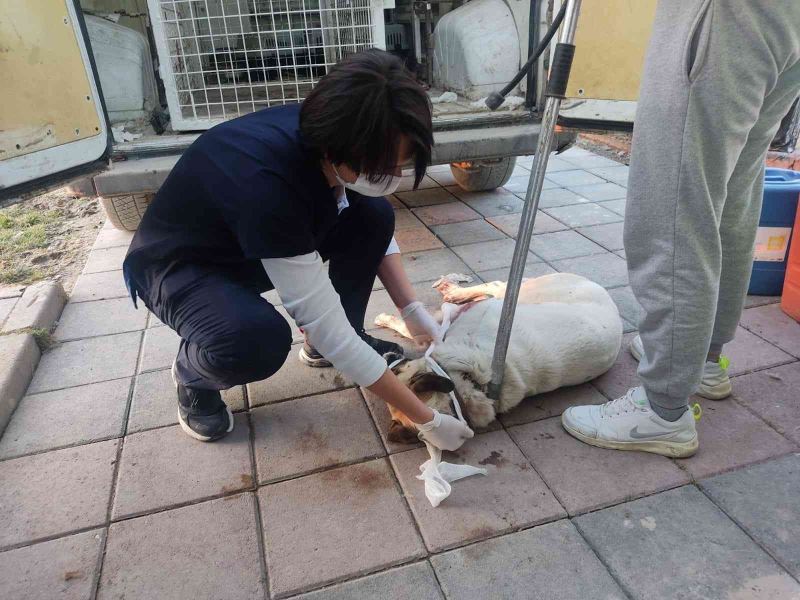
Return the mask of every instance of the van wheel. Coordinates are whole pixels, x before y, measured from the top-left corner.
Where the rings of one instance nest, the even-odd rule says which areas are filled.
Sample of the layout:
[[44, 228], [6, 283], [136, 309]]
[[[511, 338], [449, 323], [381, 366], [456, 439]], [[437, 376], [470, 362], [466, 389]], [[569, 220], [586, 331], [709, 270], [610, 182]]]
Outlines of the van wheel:
[[147, 208], [154, 198], [155, 194], [151, 193], [142, 193], [122, 196], [101, 197], [100, 200], [106, 214], [114, 227], [121, 230], [136, 231]]
[[516, 157], [507, 157], [502, 159], [492, 160], [485, 160], [455, 163], [451, 164], [451, 171], [458, 185], [466, 191], [486, 191], [495, 189], [502, 186], [510, 179], [516, 163]]

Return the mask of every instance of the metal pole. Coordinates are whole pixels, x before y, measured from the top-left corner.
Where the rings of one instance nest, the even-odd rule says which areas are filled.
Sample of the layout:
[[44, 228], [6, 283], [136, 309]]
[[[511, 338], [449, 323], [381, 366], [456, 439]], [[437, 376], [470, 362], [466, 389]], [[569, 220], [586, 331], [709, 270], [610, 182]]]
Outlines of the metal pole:
[[[492, 365], [492, 378], [488, 388], [489, 398], [498, 399], [504, 375], [504, 369], [514, 316], [539, 202], [561, 102], [561, 97], [548, 95], [545, 102], [542, 124], [532, 171], [527, 191], [510, 271], [495, 344]], [[560, 44], [573, 44], [581, 0], [565, 0], [568, 4], [561, 30]]]

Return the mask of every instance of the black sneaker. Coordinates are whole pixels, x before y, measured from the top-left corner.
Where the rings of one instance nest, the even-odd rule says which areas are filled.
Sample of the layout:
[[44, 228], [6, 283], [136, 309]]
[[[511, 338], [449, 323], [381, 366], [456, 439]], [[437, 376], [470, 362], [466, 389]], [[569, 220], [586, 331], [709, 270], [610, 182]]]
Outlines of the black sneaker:
[[181, 427], [188, 435], [198, 440], [206, 442], [217, 440], [233, 430], [234, 421], [231, 409], [223, 402], [220, 391], [188, 388], [178, 382], [176, 377], [175, 364], [173, 363], [172, 372], [173, 380], [176, 386], [178, 398], [178, 414]]
[[305, 340], [299, 352], [299, 357], [300, 361], [308, 366], [316, 368], [325, 368], [332, 367], [332, 363], [326, 359], [312, 346]]
[[362, 332], [358, 335], [379, 354], [382, 356], [389, 354], [394, 355], [404, 356], [404, 351], [402, 347], [396, 343], [373, 337], [365, 332]]
[[[404, 351], [402, 347], [395, 343], [373, 337], [362, 331], [358, 334], [362, 339], [382, 356], [386, 354], [404, 356]], [[299, 352], [299, 357], [300, 361], [309, 366], [317, 368], [332, 367], [332, 363], [326, 359], [314, 348], [305, 340]]]

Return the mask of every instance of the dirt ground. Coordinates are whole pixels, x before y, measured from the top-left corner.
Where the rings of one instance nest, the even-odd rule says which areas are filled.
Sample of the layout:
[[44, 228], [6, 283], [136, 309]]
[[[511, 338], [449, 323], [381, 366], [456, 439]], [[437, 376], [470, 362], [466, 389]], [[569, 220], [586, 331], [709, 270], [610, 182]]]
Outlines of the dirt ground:
[[577, 145], [591, 151], [616, 161], [628, 165], [630, 161], [630, 155], [631, 133], [604, 133], [602, 134], [580, 134], [577, 141]]
[[68, 293], [82, 270], [88, 253], [105, 219], [103, 212], [97, 200], [93, 198], [76, 196], [63, 188], [0, 210], [0, 285], [24, 285], [43, 279], [59, 280]]

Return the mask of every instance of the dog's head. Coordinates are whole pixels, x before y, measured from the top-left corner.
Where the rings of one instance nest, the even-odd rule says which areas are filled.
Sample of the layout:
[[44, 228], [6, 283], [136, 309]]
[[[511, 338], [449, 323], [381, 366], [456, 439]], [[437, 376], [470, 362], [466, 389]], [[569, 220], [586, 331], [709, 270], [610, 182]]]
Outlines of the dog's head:
[[[391, 369], [401, 382], [411, 389], [417, 396], [431, 408], [443, 414], [453, 414], [449, 393], [454, 390], [453, 382], [449, 379], [439, 375], [434, 372], [424, 357], [414, 360], [404, 359]], [[402, 443], [409, 443], [417, 440], [417, 431], [416, 426], [406, 415], [389, 405], [392, 421], [388, 434], [388, 439], [393, 442]], [[390, 364], [400, 357], [386, 355], [387, 360]]]

